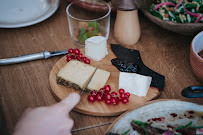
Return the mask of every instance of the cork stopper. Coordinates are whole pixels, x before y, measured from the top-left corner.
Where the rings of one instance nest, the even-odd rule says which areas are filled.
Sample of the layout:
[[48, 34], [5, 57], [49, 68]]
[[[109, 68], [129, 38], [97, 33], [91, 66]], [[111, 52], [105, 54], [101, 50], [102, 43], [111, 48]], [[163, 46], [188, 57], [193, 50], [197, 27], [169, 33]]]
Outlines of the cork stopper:
[[112, 6], [118, 9], [118, 10], [122, 10], [127, 11], [135, 10], [139, 9], [143, 2], [143, 0], [112, 0], [111, 3], [112, 1]]

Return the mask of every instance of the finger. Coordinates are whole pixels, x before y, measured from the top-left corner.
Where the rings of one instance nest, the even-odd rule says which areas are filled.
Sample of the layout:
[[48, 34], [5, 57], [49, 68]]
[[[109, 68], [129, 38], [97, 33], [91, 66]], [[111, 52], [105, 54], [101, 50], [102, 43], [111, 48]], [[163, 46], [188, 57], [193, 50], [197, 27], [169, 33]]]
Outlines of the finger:
[[71, 93], [69, 96], [64, 99], [59, 103], [59, 107], [62, 109], [64, 109], [68, 111], [70, 111], [75, 107], [73, 106], [77, 105], [80, 100], [80, 95], [77, 93]]
[[33, 109], [34, 108], [30, 108], [30, 107], [25, 110], [26, 113], [32, 111]]

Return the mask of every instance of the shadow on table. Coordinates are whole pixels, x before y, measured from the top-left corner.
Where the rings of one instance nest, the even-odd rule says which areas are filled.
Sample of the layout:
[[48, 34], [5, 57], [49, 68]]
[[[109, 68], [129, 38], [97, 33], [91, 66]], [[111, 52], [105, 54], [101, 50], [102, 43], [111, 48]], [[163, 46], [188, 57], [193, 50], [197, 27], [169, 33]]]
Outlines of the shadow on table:
[[0, 108], [0, 135], [8, 135], [8, 130], [6, 125], [6, 121], [1, 107]]

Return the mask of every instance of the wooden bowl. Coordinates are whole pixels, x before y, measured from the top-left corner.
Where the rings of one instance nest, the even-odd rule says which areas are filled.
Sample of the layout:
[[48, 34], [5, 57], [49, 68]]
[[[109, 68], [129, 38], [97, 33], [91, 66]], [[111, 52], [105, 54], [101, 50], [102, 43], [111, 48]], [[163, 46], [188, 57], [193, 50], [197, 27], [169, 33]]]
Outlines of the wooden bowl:
[[203, 30], [203, 23], [178, 23], [170, 21], [163, 20], [151, 14], [149, 8], [151, 4], [156, 3], [157, 0], [144, 0], [144, 4], [142, 5], [141, 10], [145, 16], [153, 22], [167, 30], [171, 31], [185, 35], [192, 35], [196, 34], [202, 30]]

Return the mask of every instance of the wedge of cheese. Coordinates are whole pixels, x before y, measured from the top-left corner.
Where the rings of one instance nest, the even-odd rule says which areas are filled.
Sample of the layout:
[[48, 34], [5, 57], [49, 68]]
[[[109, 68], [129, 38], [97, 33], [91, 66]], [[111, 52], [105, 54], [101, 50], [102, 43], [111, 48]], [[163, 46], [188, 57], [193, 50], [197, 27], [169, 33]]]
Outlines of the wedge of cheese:
[[99, 89], [104, 87], [110, 75], [110, 72], [106, 71], [107, 70], [99, 69], [97, 67], [97, 69], [90, 82], [87, 87], [88, 90], [99, 90]]
[[119, 81], [119, 89], [121, 88], [125, 90], [125, 91], [138, 96], [146, 96], [149, 89], [151, 83], [152, 77], [148, 76], [146, 76], [134, 73], [130, 73], [120, 72]]
[[96, 67], [91, 66], [82, 62], [75, 60], [70, 60], [58, 73], [56, 79], [58, 84], [59, 84], [72, 88], [82, 90], [87, 84], [90, 80], [94, 74], [96, 70]]

